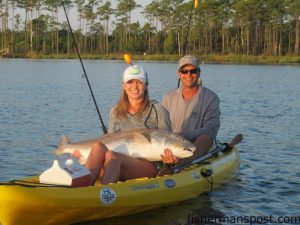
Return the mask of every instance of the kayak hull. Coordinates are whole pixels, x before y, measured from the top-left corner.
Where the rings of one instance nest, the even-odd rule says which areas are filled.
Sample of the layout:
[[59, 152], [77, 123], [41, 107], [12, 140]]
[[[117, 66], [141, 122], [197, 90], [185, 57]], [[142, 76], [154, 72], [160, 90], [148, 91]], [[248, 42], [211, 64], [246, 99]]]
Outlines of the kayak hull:
[[[58, 225], [69, 224], [86, 221], [98, 220], [111, 217], [128, 215], [155, 208], [176, 203], [188, 199], [193, 198], [202, 193], [229, 181], [238, 173], [240, 164], [239, 151], [235, 148], [229, 152], [222, 153], [217, 157], [210, 159], [207, 163], [187, 168], [179, 173], [173, 175], [169, 175], [153, 178], [140, 178], [106, 185], [96, 184], [95, 186], [75, 188], [43, 186], [37, 183], [28, 183], [27, 181], [33, 181], [37, 178], [29, 178], [26, 182], [4, 183], [0, 183], [0, 223], [3, 225], [42, 225]], [[212, 174], [206, 178], [202, 171], [212, 170]]]

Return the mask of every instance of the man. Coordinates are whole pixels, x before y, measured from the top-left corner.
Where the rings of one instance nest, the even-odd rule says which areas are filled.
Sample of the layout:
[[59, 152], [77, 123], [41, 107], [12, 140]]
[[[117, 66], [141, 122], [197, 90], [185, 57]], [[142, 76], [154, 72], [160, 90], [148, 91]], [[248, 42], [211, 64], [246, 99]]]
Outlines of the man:
[[[192, 160], [207, 153], [212, 146], [213, 142], [216, 138], [220, 125], [220, 112], [219, 105], [220, 101], [218, 97], [214, 92], [199, 84], [200, 72], [199, 61], [195, 56], [187, 55], [179, 60], [178, 76], [181, 80], [182, 86], [167, 93], [163, 98], [163, 106], [169, 111], [173, 132], [179, 133], [191, 141], [193, 141], [197, 147], [197, 149], [193, 156], [186, 160]], [[176, 163], [180, 160], [173, 156], [171, 150], [166, 150], [165, 155], [161, 157], [169, 163]]]

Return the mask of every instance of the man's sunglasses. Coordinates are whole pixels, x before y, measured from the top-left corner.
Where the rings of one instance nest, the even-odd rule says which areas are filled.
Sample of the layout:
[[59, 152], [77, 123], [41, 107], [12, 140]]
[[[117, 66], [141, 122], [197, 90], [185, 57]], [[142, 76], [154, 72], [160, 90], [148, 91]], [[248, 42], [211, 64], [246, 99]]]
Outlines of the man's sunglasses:
[[199, 70], [201, 69], [195, 68], [197, 69], [186, 70], [188, 69], [180, 69], [179, 72], [184, 75], [188, 74], [188, 73], [192, 74], [196, 74], [201, 71]]

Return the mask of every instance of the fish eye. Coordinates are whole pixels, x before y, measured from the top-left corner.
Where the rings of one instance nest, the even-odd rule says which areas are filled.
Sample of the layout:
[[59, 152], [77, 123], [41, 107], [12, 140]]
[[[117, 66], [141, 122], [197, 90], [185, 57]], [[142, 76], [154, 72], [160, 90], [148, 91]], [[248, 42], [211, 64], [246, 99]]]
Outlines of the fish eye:
[[185, 150], [192, 152], [192, 150], [190, 148], [186, 147], [184, 147], [184, 151]]

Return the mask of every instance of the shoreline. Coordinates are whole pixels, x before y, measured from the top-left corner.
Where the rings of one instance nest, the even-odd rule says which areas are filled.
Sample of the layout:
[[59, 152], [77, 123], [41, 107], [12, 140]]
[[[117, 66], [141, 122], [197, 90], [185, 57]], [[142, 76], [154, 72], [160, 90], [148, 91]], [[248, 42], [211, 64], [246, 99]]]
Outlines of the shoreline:
[[[293, 55], [277, 56], [263, 56], [239, 55], [229, 54], [227, 55], [196, 55], [199, 59], [201, 64], [230, 64], [253, 65], [293, 65], [300, 66], [300, 56]], [[43, 59], [78, 59], [77, 54], [57, 54], [47, 55], [31, 54], [26, 55], [14, 55], [0, 56], [0, 58], [20, 58]], [[148, 55], [144, 54], [142, 55], [138, 55], [132, 54], [133, 59], [137, 61], [177, 61], [182, 56], [176, 55]], [[110, 55], [102, 54], [81, 54], [82, 59], [108, 60], [123, 60], [123, 54], [108, 54]]]

